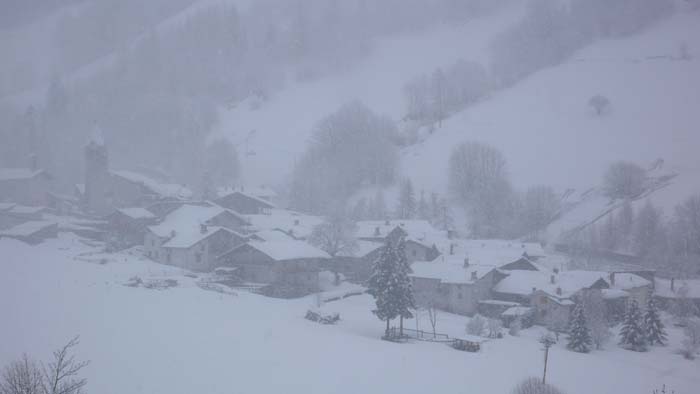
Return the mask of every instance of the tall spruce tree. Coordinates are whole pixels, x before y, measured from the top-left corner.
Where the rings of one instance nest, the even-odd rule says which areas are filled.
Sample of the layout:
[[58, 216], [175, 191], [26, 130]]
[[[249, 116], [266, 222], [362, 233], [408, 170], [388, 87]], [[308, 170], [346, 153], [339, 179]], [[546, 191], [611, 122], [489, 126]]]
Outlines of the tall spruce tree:
[[582, 353], [588, 353], [592, 345], [592, 338], [587, 323], [582, 302], [579, 302], [574, 309], [571, 319], [569, 329], [569, 334], [567, 347], [571, 350]]
[[665, 328], [661, 320], [652, 295], [650, 294], [648, 298], [646, 311], [645, 311], [643, 319], [646, 342], [650, 345], [664, 345], [667, 339]]
[[368, 282], [368, 293], [373, 296], [375, 300], [376, 308], [372, 312], [381, 320], [386, 322], [385, 336], [389, 336], [389, 327], [390, 321], [399, 315], [396, 300], [397, 284], [395, 272], [396, 270], [396, 261], [394, 247], [388, 237], [386, 242], [373, 266], [373, 272]]
[[397, 210], [396, 215], [398, 219], [411, 219], [415, 217], [417, 208], [417, 203], [416, 201], [412, 183], [410, 179], [406, 178], [401, 182], [399, 198]]
[[411, 310], [416, 308], [411, 281], [408, 275], [410, 272], [410, 266], [406, 257], [405, 248], [405, 235], [400, 235], [393, 250], [394, 250], [396, 261], [396, 272], [395, 272], [397, 283], [397, 302], [398, 312], [400, 319], [400, 332], [403, 336], [403, 319], [413, 318]]
[[634, 299], [629, 300], [623, 321], [623, 325], [620, 334], [620, 345], [630, 350], [639, 351], [646, 351], [646, 337], [643, 326], [642, 315], [637, 303]]

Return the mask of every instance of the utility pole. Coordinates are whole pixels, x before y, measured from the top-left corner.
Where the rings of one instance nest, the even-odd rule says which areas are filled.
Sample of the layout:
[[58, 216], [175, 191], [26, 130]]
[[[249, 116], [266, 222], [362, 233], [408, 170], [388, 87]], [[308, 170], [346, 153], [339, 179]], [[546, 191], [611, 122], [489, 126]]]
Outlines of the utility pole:
[[539, 341], [544, 347], [545, 356], [544, 359], [544, 370], [543, 374], [542, 383], [544, 384], [546, 383], [546, 379], [548, 360], [548, 356], [549, 350], [552, 345], [556, 343], [556, 339], [549, 333], [542, 336]]

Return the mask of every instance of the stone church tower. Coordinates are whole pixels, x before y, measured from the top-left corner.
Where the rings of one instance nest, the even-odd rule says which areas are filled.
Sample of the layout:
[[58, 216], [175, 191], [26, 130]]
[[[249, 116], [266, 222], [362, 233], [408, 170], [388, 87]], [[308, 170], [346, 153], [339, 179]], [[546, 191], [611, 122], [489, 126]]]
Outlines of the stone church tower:
[[99, 215], [105, 215], [110, 213], [113, 207], [110, 194], [111, 184], [111, 180], [109, 169], [108, 151], [105, 145], [103, 136], [100, 128], [96, 125], [87, 144], [84, 149], [85, 161], [85, 207], [87, 212]]

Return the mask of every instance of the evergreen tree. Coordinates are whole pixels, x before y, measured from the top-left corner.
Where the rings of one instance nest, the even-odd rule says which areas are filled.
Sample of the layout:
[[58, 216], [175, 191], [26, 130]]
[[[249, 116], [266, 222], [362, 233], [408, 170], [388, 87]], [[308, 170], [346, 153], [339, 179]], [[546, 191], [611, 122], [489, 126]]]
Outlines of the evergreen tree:
[[383, 192], [381, 190], [377, 190], [377, 192], [371, 202], [368, 211], [368, 215], [371, 219], [380, 220], [387, 218], [387, 210]]
[[430, 208], [426, 199], [425, 198], [425, 194], [423, 190], [421, 190], [420, 197], [420, 198], [418, 202], [417, 213], [417, 218], [423, 220], [430, 220], [431, 212]]
[[396, 292], [398, 312], [400, 319], [400, 325], [401, 335], [403, 335], [403, 319], [413, 317], [411, 310], [416, 308], [411, 281], [408, 275], [410, 272], [410, 266], [406, 257], [405, 248], [405, 236], [401, 235], [397, 241], [396, 246], [391, 249], [395, 252], [396, 265], [396, 269], [395, 273], [397, 285], [397, 294]]
[[398, 219], [411, 219], [415, 217], [416, 211], [416, 201], [412, 183], [409, 179], [405, 179], [401, 184], [398, 204], [397, 211], [397, 215], [396, 215]]
[[589, 329], [587, 325], [584, 309], [582, 303], [578, 303], [573, 312], [570, 324], [569, 331], [568, 343], [567, 347], [575, 352], [588, 353], [592, 345], [592, 340]]
[[637, 303], [633, 298], [628, 303], [623, 321], [623, 325], [620, 334], [620, 345], [630, 350], [639, 351], [646, 351], [646, 339], [643, 326], [642, 315]]
[[373, 270], [368, 282], [368, 292], [375, 299], [376, 309], [372, 311], [379, 319], [386, 322], [386, 328], [385, 335], [389, 336], [389, 327], [390, 321], [398, 316], [395, 297], [397, 285], [396, 282], [395, 254], [392, 243], [387, 239], [378, 258], [374, 263]]
[[647, 307], [643, 318], [646, 342], [650, 345], [658, 344], [659, 345], [664, 345], [667, 338], [667, 335], [663, 323], [662, 323], [652, 295], [650, 294], [648, 298]]

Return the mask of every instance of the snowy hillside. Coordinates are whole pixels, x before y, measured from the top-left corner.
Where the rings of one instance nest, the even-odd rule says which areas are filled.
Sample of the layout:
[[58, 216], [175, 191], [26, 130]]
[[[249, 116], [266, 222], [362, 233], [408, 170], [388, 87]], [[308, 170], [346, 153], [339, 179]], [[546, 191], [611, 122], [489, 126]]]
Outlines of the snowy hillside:
[[243, 175], [246, 179], [271, 184], [283, 184], [291, 170], [291, 166], [304, 150], [314, 125], [321, 119], [352, 100], [359, 100], [378, 113], [385, 114], [396, 120], [401, 119], [405, 114], [403, 87], [408, 80], [419, 74], [432, 72], [436, 68], [463, 59], [486, 63], [488, 45], [493, 36], [517, 20], [522, 15], [522, 8], [518, 3], [492, 15], [475, 19], [461, 26], [445, 26], [419, 34], [406, 35], [383, 40], [373, 48], [371, 56], [340, 75], [326, 77], [309, 83], [292, 83], [281, 92], [275, 94], [258, 109], [252, 109], [246, 102], [222, 111], [219, 134], [227, 136], [240, 147], [239, 152], [247, 148], [248, 155], [242, 157]]
[[[694, 148], [700, 144], [700, 136], [696, 126], [700, 121], [700, 66], [700, 12], [673, 16], [646, 32], [627, 38], [600, 42], [584, 49], [563, 65], [543, 70], [510, 89], [495, 93], [493, 97], [449, 119], [441, 129], [424, 143], [404, 151], [404, 173], [413, 176], [417, 184], [427, 189], [444, 190], [446, 181], [446, 159], [451, 147], [465, 140], [476, 140], [490, 143], [503, 151], [508, 160], [512, 181], [520, 187], [541, 183], [553, 185], [562, 191], [569, 188], [584, 189], [599, 184], [606, 166], [616, 160], [631, 160], [647, 166], [659, 158], [665, 159], [668, 170], [692, 173], [700, 169], [700, 162]], [[612, 103], [612, 113], [603, 117], [592, 116], [585, 104], [594, 94], [606, 95]], [[686, 43], [694, 58], [690, 61], [676, 60], [681, 43]], [[425, 164], [429, 157], [431, 165]]]
[[[540, 183], [553, 185], [560, 192], [574, 187], [579, 193], [600, 183], [605, 167], [614, 160], [631, 160], [646, 166], [660, 158], [665, 159], [666, 171], [679, 173], [669, 206], [700, 187], [689, 175], [700, 169], [700, 163], [693, 147], [700, 145], [700, 136], [695, 127], [700, 121], [700, 66], [700, 12], [681, 11], [645, 32], [627, 38], [601, 41], [579, 51], [566, 63], [540, 71], [511, 88], [497, 91], [485, 100], [447, 119], [441, 128], [418, 144], [404, 149], [402, 153], [402, 175], [411, 177], [418, 189], [442, 192], [446, 190], [447, 159], [452, 146], [467, 140], [487, 142], [502, 150], [509, 162], [509, 171], [515, 186], [521, 188]], [[255, 111], [244, 103], [223, 113], [221, 131], [249, 153], [243, 159], [245, 177], [273, 184], [284, 183], [291, 167], [306, 145], [308, 136], [315, 123], [347, 101], [359, 99], [378, 112], [387, 114], [398, 121], [406, 112], [401, 88], [408, 79], [461, 58], [485, 63], [490, 39], [518, 19], [522, 9], [515, 5], [495, 15], [472, 21], [461, 27], [447, 27], [411, 37], [397, 38], [383, 42], [361, 66], [342, 75], [306, 84], [291, 85]], [[597, 93], [610, 98], [613, 112], [603, 117], [595, 117], [586, 106], [588, 99]], [[681, 44], [685, 44], [693, 58], [687, 61], [678, 59]], [[282, 161], [291, 166], [279, 166]]]
[[[38, 246], [31, 247], [12, 240], [0, 240], [0, 249], [5, 257], [0, 262], [0, 307], [4, 312], [0, 364], [5, 365], [25, 352], [40, 359], [49, 358], [49, 350], [63, 345], [71, 336], [81, 335], [76, 357], [92, 361], [83, 374], [88, 380], [88, 393], [270, 393], [289, 392], [318, 393], [428, 393], [462, 393], [468, 391], [490, 394], [507, 393], [519, 379], [541, 374], [542, 351], [538, 339], [542, 331], [538, 327], [523, 331], [520, 336], [488, 341], [479, 353], [458, 352], [442, 343], [419, 342], [408, 344], [396, 344], [379, 340], [384, 325], [370, 311], [374, 304], [370, 296], [357, 296], [325, 304], [324, 310], [340, 313], [342, 321], [327, 327], [303, 319], [304, 312], [314, 304], [313, 296], [296, 300], [278, 300], [243, 292], [236, 295], [205, 291], [181, 271], [124, 253], [105, 256], [67, 235]], [[605, 350], [583, 355], [566, 350], [563, 341], [551, 350], [548, 379], [567, 393], [645, 393], [664, 384], [679, 393], [691, 393], [700, 384], [697, 361], [687, 361], [675, 353], [680, 341], [680, 329], [671, 327], [669, 345], [644, 353], [630, 352], [611, 345]], [[464, 336], [465, 317], [440, 312], [437, 330], [456, 336]], [[147, 283], [163, 278], [177, 281], [177, 286], [162, 290], [123, 286], [135, 275]], [[428, 318], [423, 315], [418, 323], [409, 319], [407, 327], [429, 328]], [[581, 384], [583, 370], [587, 380]]]

